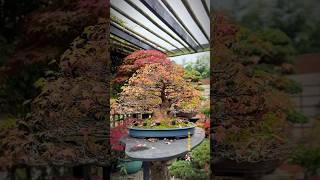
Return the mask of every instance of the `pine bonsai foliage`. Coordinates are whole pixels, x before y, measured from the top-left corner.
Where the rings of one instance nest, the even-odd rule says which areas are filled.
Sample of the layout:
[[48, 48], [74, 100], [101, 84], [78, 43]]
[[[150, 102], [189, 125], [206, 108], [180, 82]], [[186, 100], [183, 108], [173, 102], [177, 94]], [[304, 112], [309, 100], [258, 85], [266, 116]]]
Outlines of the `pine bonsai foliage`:
[[107, 22], [101, 21], [97, 25], [87, 27], [80, 37], [76, 38], [69, 49], [61, 57], [59, 66], [61, 70], [58, 74], [42, 80], [41, 86], [41, 93], [32, 101], [31, 108], [31, 112], [24, 119], [17, 121], [17, 128], [11, 129], [4, 133], [1, 133], [0, 154], [0, 165], [3, 167], [9, 167], [16, 164], [41, 165], [51, 164], [56, 165], [73, 165], [89, 163], [103, 164], [108, 163], [108, 151], [109, 147], [108, 136], [108, 128], [107, 124], [109, 104], [109, 83], [107, 80], [108, 72], [107, 49], [108, 43], [107, 38]]
[[173, 115], [171, 112], [170, 116], [168, 113], [174, 110], [189, 111], [195, 111], [200, 99], [200, 93], [191, 84], [186, 82], [183, 78], [184, 71], [181, 66], [174, 64], [166, 64], [154, 63], [152, 64], [148, 64], [139, 70], [129, 79], [128, 84], [125, 85], [117, 101], [114, 105], [114, 110], [117, 112], [127, 113], [151, 111], [154, 113], [153, 118], [158, 121], [162, 121], [170, 119]]

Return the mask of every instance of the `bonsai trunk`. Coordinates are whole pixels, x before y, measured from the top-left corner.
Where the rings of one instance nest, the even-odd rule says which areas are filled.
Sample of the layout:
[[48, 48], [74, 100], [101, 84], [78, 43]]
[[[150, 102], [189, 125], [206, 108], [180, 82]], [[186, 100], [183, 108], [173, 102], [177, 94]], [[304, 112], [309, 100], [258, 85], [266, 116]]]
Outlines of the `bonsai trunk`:
[[159, 108], [154, 110], [154, 117], [156, 121], [160, 121], [161, 123], [161, 121], [169, 119], [170, 117], [167, 113], [171, 105], [171, 104], [167, 98], [166, 97], [165, 91], [166, 87], [164, 86], [163, 85], [161, 92], [160, 99], [161, 97], [161, 102], [162, 102], [159, 107]]
[[171, 179], [168, 168], [167, 167], [167, 162], [165, 161], [153, 161], [155, 162], [151, 162], [150, 171], [150, 176], [152, 180], [169, 180]]
[[167, 113], [167, 109], [163, 108], [158, 108], [160, 109], [155, 109], [154, 112], [154, 117], [155, 121], [159, 121], [162, 122], [164, 120], [169, 118], [169, 115]]

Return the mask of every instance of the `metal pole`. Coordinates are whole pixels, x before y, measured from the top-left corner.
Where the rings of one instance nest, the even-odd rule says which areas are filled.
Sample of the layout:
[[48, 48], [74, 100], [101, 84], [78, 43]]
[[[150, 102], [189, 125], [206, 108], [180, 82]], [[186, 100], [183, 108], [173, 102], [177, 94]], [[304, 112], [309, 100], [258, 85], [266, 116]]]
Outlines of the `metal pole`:
[[150, 180], [150, 162], [144, 161], [143, 164], [143, 180]]

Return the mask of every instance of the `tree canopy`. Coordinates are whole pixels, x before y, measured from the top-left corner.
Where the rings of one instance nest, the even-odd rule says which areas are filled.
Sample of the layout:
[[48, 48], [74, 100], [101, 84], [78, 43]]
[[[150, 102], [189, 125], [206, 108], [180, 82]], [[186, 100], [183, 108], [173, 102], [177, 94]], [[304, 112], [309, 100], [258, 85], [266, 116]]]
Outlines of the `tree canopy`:
[[154, 117], [159, 118], [167, 115], [167, 112], [174, 109], [177, 110], [192, 111], [196, 109], [200, 99], [200, 93], [191, 84], [186, 82], [183, 78], [184, 71], [181, 66], [174, 64], [163, 64], [155, 63], [153, 64], [149, 64], [137, 71], [129, 80], [128, 84], [125, 85], [117, 101], [119, 110], [128, 113], [133, 112], [150, 111], [154, 111]]

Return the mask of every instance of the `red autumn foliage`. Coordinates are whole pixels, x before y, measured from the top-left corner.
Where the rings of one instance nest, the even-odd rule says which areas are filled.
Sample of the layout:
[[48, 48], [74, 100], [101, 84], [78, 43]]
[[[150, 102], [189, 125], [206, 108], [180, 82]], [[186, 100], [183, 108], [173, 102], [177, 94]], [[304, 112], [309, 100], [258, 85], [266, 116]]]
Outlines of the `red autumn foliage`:
[[129, 118], [125, 120], [124, 123], [117, 126], [113, 128], [111, 128], [110, 133], [111, 137], [110, 139], [111, 149], [117, 151], [124, 151], [124, 147], [120, 142], [121, 137], [128, 134], [128, 131], [127, 126], [131, 124], [138, 119], [133, 118]]
[[122, 136], [126, 135], [128, 133], [127, 130], [126, 126], [123, 124], [121, 125], [120, 125], [111, 129], [110, 131], [111, 135], [110, 143], [111, 145], [111, 149], [114, 150], [118, 151], [122, 151], [124, 150], [124, 146], [119, 143], [121, 142], [119, 142]]
[[119, 67], [118, 72], [116, 76], [113, 81], [115, 83], [122, 83], [127, 80], [139, 69], [143, 67], [148, 64], [160, 63], [161, 64], [171, 64], [172, 62], [168, 59], [167, 55], [159, 51], [155, 50], [140, 50], [131, 54], [124, 59], [123, 64]]

